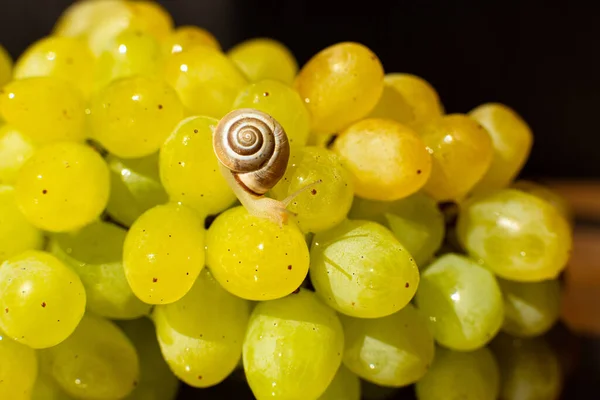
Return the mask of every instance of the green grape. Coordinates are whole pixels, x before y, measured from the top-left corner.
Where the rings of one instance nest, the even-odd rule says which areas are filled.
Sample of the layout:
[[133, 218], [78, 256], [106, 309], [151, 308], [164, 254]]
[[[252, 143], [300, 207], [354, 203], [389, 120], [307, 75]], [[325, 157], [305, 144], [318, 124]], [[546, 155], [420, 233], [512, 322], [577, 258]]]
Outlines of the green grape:
[[124, 321], [119, 321], [118, 324], [135, 346], [139, 358], [140, 372], [140, 379], [136, 387], [124, 400], [174, 400], [177, 394], [179, 387], [179, 382], [177, 378], [170, 369], [163, 357], [158, 343], [154, 325], [149, 318], [140, 318], [136, 320]]
[[399, 390], [398, 388], [393, 387], [389, 387], [377, 385], [368, 381], [361, 379], [361, 392], [363, 399], [368, 400], [389, 400], [394, 399], [394, 397]]
[[303, 232], [318, 232], [326, 230], [337, 225], [346, 218], [353, 201], [353, 184], [351, 176], [341, 163], [338, 156], [328, 149], [310, 146], [292, 150], [287, 168], [284, 176], [271, 191], [274, 198], [281, 200], [293, 195], [307, 186], [315, 182], [320, 182], [311, 190], [306, 190], [296, 196], [286, 209], [296, 214], [294, 219]]
[[71, 142], [62, 142], [49, 145], [37, 151], [23, 166], [19, 172], [16, 184], [16, 197], [19, 208], [31, 223], [41, 229], [54, 232], [62, 232], [78, 229], [92, 222], [100, 216], [108, 201], [110, 186], [110, 180], [108, 167], [100, 155], [88, 146]]
[[31, 398], [27, 400], [73, 400], [73, 397], [66, 394], [60, 386], [50, 374], [42, 370], [38, 374], [35, 384], [32, 390]]
[[257, 400], [272, 398], [284, 400], [299, 399], [317, 399], [327, 390], [341, 364], [344, 337], [341, 324], [334, 311], [323, 304], [313, 292], [301, 288], [299, 292], [277, 300], [259, 303], [252, 312], [243, 345], [243, 359], [245, 372], [249, 385]]
[[2, 45], [0, 45], [0, 88], [1, 88], [12, 79], [12, 73], [13, 63], [11, 58], [7, 51], [6, 51]]
[[67, 81], [77, 88], [87, 97], [91, 93], [93, 85], [95, 60], [85, 43], [74, 38], [49, 36], [35, 42], [23, 53], [17, 61], [14, 68], [14, 79], [21, 79], [33, 77], [48, 76], [59, 78]]
[[275, 40], [267, 38], [255, 38], [243, 42], [235, 46], [226, 54], [246, 76], [252, 82], [257, 82], [266, 79], [273, 79], [288, 85], [292, 84], [298, 70], [298, 65], [294, 56], [286, 46]]
[[560, 312], [560, 302], [561, 292], [559, 280], [552, 280], [537, 282], [527, 282], [523, 283], [498, 279], [504, 298], [504, 303], [505, 317], [503, 327], [504, 331], [514, 336], [525, 337], [538, 336], [548, 331], [558, 320]]
[[483, 348], [470, 352], [459, 352], [437, 347], [433, 364], [430, 369], [420, 381], [416, 383], [416, 392], [419, 400], [437, 400], [441, 399], [454, 400], [497, 400], [500, 390], [499, 383], [500, 379], [498, 365], [493, 355], [489, 349]]
[[430, 326], [437, 342], [446, 347], [454, 350], [469, 351], [482, 347], [494, 337], [501, 327], [504, 315], [501, 291], [495, 278], [490, 272], [467, 257], [455, 254], [445, 254], [437, 259], [422, 272], [420, 286], [416, 295], [416, 299], [419, 309], [428, 317]]
[[246, 79], [233, 63], [219, 50], [206, 46], [197, 46], [185, 52], [174, 53], [167, 58], [165, 67], [164, 76], [167, 81], [178, 93], [189, 114], [220, 118], [229, 112], [237, 95], [247, 84]]
[[42, 232], [28, 222], [18, 208], [15, 199], [15, 191], [13, 187], [0, 185], [0, 263], [8, 258], [12, 257], [26, 250], [34, 249], [38, 249], [43, 246], [44, 240]]
[[438, 94], [432, 85], [422, 78], [411, 74], [403, 73], [391, 73], [384, 76], [385, 85], [391, 87], [399, 93], [411, 109], [413, 118], [406, 122], [413, 127], [416, 128], [443, 115], [444, 111]]
[[518, 180], [510, 187], [533, 195], [553, 205], [559, 212], [569, 223], [573, 224], [574, 218], [574, 212], [571, 206], [565, 198], [555, 191], [543, 185], [533, 182], [525, 180]]
[[341, 365], [333, 380], [330, 384], [327, 389], [317, 400], [361, 400], [361, 388], [360, 379], [355, 374], [348, 370], [345, 366]]
[[416, 118], [414, 110], [404, 97], [392, 84], [389, 80], [384, 78], [384, 88], [378, 103], [369, 115], [369, 118], [377, 118], [390, 119], [405, 125], [410, 125]]
[[44, 144], [61, 141], [83, 141], [84, 137], [85, 104], [82, 93], [69, 82], [55, 77], [34, 77], [13, 81], [5, 86], [0, 93], [0, 117], [37, 143]]
[[281, 124], [286, 133], [291, 146], [304, 146], [307, 142], [309, 136], [310, 126], [310, 116], [305, 106], [297, 92], [288, 86], [276, 80], [262, 80], [251, 84], [239, 93], [233, 104], [233, 109], [248, 108], [252, 108], [266, 113], [270, 115]]
[[12, 340], [5, 336], [0, 331], [0, 398], [14, 400], [30, 400], [32, 391], [36, 380], [38, 365], [36, 355], [33, 349]]
[[208, 46], [221, 51], [221, 45], [211, 32], [196, 26], [179, 26], [163, 41], [163, 51], [165, 55], [183, 52], [188, 50], [196, 46]]
[[235, 202], [236, 197], [221, 172], [218, 161], [213, 150], [213, 132], [219, 121], [208, 117], [191, 117], [182, 121], [164, 143], [160, 151], [159, 167], [161, 181], [171, 200], [192, 207], [203, 216], [218, 213], [226, 209]]
[[555, 207], [540, 198], [515, 189], [505, 189], [472, 197], [462, 205], [457, 224], [457, 235], [462, 245], [472, 257], [478, 260], [500, 277], [511, 280], [522, 281], [538, 281], [556, 278], [566, 265], [572, 245], [572, 233], [568, 223]]
[[86, 293], [79, 276], [51, 254], [35, 250], [29, 250], [5, 261], [0, 267], [0, 310], [0, 329], [15, 340], [36, 349], [54, 346], [65, 340], [75, 330], [85, 311]]
[[249, 316], [249, 305], [247, 301], [234, 296], [223, 289], [206, 269], [200, 275], [192, 288], [181, 300], [171, 304], [156, 306], [153, 315], [157, 330], [158, 341], [164, 358], [172, 370], [179, 378], [190, 386], [203, 388], [213, 386], [221, 382], [232, 373], [241, 357], [243, 340]]
[[279, 226], [267, 219], [250, 215], [244, 207], [239, 206], [228, 210], [218, 216], [208, 230], [207, 239], [207, 264], [217, 281], [227, 290], [237, 296], [250, 300], [268, 300], [280, 298], [291, 293], [301, 285], [307, 274], [309, 265], [309, 253], [304, 236], [294, 224]]
[[94, 95], [90, 105], [90, 124], [92, 132], [92, 137], [111, 153], [121, 158], [137, 158], [147, 156], [158, 151], [163, 143], [184, 116], [184, 109], [174, 90], [161, 80], [140, 76], [117, 80]]
[[114, 220], [126, 226], [131, 226], [138, 217], [154, 206], [167, 203], [168, 197], [160, 182], [158, 166], [158, 152], [147, 157], [136, 159], [120, 159], [111, 155], [106, 158], [111, 174], [111, 183], [110, 196], [107, 206], [107, 212]]
[[179, 204], [171, 203], [164, 205], [159, 205], [147, 211], [135, 221], [128, 233], [125, 240], [123, 253], [125, 274], [131, 288], [137, 297], [148, 304], [166, 304], [174, 302], [183, 297], [190, 289], [204, 266], [205, 256], [204, 244], [205, 240], [205, 233], [203, 221], [193, 210]]
[[356, 219], [370, 220], [381, 224], [389, 228], [399, 241], [411, 254], [420, 268], [430, 261], [435, 253], [441, 246], [444, 238], [445, 230], [444, 216], [433, 199], [424, 193], [419, 192], [408, 197], [392, 202], [386, 202], [355, 198], [349, 213], [349, 218]]
[[10, 125], [7, 124], [0, 126], [0, 185], [5, 184], [14, 184], [16, 180], [18, 172], [24, 163], [31, 157], [35, 150], [35, 147], [31, 139]]
[[132, 391], [139, 381], [139, 363], [136, 349], [124, 333], [112, 321], [90, 314], [86, 314], [73, 334], [60, 344], [39, 352], [40, 362], [67, 394], [73, 397], [83, 399], [119, 399], [125, 397]]
[[121, 228], [109, 223], [99, 221], [91, 224], [76, 232], [60, 234], [53, 237], [50, 246], [51, 252], [79, 275], [86, 290], [87, 304], [87, 309], [100, 316], [113, 319], [130, 319], [149, 314], [151, 306], [142, 302], [133, 294], [126, 279], [122, 263], [123, 245], [127, 232]]
[[310, 277], [317, 294], [330, 306], [336, 310], [347, 315], [364, 318], [379, 318], [395, 313], [407, 305], [413, 297], [419, 285], [419, 271], [411, 256], [388, 229], [374, 222], [358, 220], [354, 221], [346, 220], [334, 228], [315, 235], [311, 249], [311, 258]]
[[521, 339], [513, 338], [502, 333], [492, 342], [491, 347], [498, 361], [501, 379], [500, 400], [545, 400], [558, 398], [562, 387], [562, 374], [558, 357], [549, 345], [541, 338]]
[[368, 115], [377, 104], [383, 90], [384, 71], [380, 60], [370, 49], [359, 43], [343, 42], [331, 46], [321, 51], [314, 56], [303, 66], [295, 80], [294, 86], [304, 100], [311, 115], [313, 131], [320, 134], [328, 134], [337, 132], [351, 123], [359, 120]]
[[368, 319], [341, 316], [345, 338], [345, 347], [343, 361], [345, 366], [360, 377], [373, 383], [380, 385], [394, 387], [402, 387], [418, 381], [427, 371], [434, 357], [435, 347], [433, 338], [429, 330], [425, 319], [413, 305], [409, 304], [398, 312], [382, 318]]

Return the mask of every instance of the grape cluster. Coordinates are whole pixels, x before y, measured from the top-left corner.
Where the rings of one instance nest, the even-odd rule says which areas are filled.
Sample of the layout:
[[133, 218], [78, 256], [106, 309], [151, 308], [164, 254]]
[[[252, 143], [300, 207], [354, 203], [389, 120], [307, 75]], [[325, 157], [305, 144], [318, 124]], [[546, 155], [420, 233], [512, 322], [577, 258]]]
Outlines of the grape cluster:
[[[556, 398], [562, 382], [558, 359], [543, 337], [558, 319], [561, 288], [558, 277], [568, 261], [571, 245], [572, 218], [568, 205], [551, 190], [530, 181], [515, 181], [532, 148], [532, 132], [520, 116], [504, 104], [486, 103], [466, 113], [447, 114], [433, 86], [415, 74], [386, 72], [377, 55], [360, 43], [342, 42], [320, 51], [301, 68], [285, 45], [270, 39], [247, 40], [226, 52], [209, 32], [196, 26], [175, 27], [169, 13], [149, 1], [79, 1], [64, 12], [50, 35], [31, 45], [14, 63], [0, 47], [0, 399], [87, 399], [175, 399], [181, 382], [200, 389], [220, 384], [240, 370], [256, 399], [331, 400], [384, 399], [397, 388], [414, 385], [418, 399], [526, 400]], [[264, 113], [284, 129], [290, 155], [265, 195], [248, 195], [216, 156], [212, 137], [226, 115], [242, 108]], [[267, 200], [263, 212], [283, 203], [286, 220], [279, 224], [245, 206], [248, 199]]]

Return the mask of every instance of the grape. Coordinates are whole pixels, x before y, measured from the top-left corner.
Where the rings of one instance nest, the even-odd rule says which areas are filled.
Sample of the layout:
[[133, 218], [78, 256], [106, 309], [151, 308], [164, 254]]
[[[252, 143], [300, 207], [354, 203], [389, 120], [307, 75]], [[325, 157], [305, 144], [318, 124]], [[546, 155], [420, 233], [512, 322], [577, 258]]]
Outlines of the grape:
[[38, 249], [42, 247], [44, 241], [42, 232], [29, 223], [18, 209], [15, 200], [15, 189], [9, 186], [0, 185], [0, 263], [5, 260], [26, 250], [33, 249]]
[[19, 208], [31, 223], [41, 229], [56, 232], [70, 231], [83, 227], [98, 218], [108, 202], [110, 184], [108, 167], [100, 155], [92, 149], [84, 145], [71, 142], [63, 142], [49, 145], [37, 151], [23, 166], [19, 172], [16, 185], [16, 197]]
[[562, 384], [561, 370], [558, 358], [554, 352], [542, 338], [524, 339], [518, 339], [502, 334], [493, 341], [491, 347], [498, 361], [500, 370], [501, 382], [500, 398], [504, 400], [540, 400], [555, 399], [559, 397]]
[[353, 184], [351, 176], [342, 165], [337, 155], [328, 149], [311, 146], [292, 150], [286, 173], [271, 192], [276, 199], [283, 200], [312, 183], [321, 182], [312, 189], [304, 191], [295, 198], [286, 209], [296, 214], [295, 220], [302, 232], [320, 232], [338, 225], [347, 215], [353, 201]]
[[531, 283], [527, 282], [526, 283], [516, 282], [499, 279], [498, 281], [503, 292], [504, 300], [505, 317], [503, 327], [503, 331], [515, 336], [524, 337], [537, 336], [546, 332], [557, 322], [560, 312], [560, 283], [556, 280], [551, 280]]
[[391, 201], [406, 197], [421, 189], [426, 183], [430, 175], [432, 167], [432, 159], [426, 148], [425, 144], [413, 130], [392, 120], [378, 119], [365, 119], [354, 124], [345, 129], [337, 138], [333, 145], [334, 151], [340, 155], [345, 165], [353, 175], [355, 184], [355, 192], [357, 196], [374, 200]]
[[385, 83], [394, 89], [401, 95], [412, 111], [413, 120], [407, 121], [412, 127], [417, 127], [429, 121], [439, 118], [444, 112], [439, 96], [433, 87], [426, 81], [422, 78], [411, 74], [403, 73], [392, 73], [386, 75], [384, 79]]
[[237, 95], [247, 84], [246, 79], [233, 63], [220, 51], [207, 46], [197, 46], [185, 52], [175, 53], [167, 57], [164, 75], [166, 80], [177, 92], [189, 114], [220, 118], [229, 112]]
[[160, 151], [159, 167], [162, 184], [172, 200], [184, 204], [193, 208], [202, 215], [215, 214], [224, 210], [235, 202], [236, 197], [219, 169], [219, 162], [214, 153], [212, 141], [213, 132], [219, 121], [208, 117], [191, 117], [182, 121], [164, 143]]
[[415, 120], [415, 113], [409, 103], [399, 91], [391, 84], [389, 77], [385, 77], [384, 80], [384, 88], [378, 103], [369, 115], [370, 118], [389, 119], [393, 120], [402, 124], [409, 125]]
[[106, 158], [111, 174], [111, 183], [110, 196], [107, 206], [107, 212], [114, 220], [126, 226], [131, 226], [136, 219], [146, 211], [153, 207], [168, 202], [168, 197], [160, 182], [158, 167], [158, 152], [146, 157], [137, 159], [120, 159], [111, 155]]
[[81, 91], [86, 96], [90, 95], [93, 85], [95, 61], [90, 51], [82, 41], [73, 38], [49, 36], [41, 39], [30, 45], [17, 61], [14, 68], [14, 79], [21, 79], [35, 77], [49, 76], [66, 80]]
[[9, 124], [0, 126], [0, 185], [5, 184], [14, 184], [16, 180], [18, 171], [22, 166], [31, 156], [35, 151], [35, 147], [31, 140]]
[[141, 319], [126, 321], [121, 321], [117, 323], [132, 342], [136, 348], [139, 359], [140, 371], [140, 380], [133, 392], [124, 399], [128, 400], [174, 400], [177, 394], [179, 387], [179, 382], [163, 358], [161, 352], [157, 339], [154, 326], [151, 320], [147, 318], [139, 318]]
[[165, 55], [186, 51], [197, 46], [206, 46], [211, 47], [217, 50], [221, 50], [221, 46], [217, 39], [208, 31], [202, 28], [195, 26], [180, 26], [173, 31], [163, 42], [163, 51]]
[[310, 117], [304, 104], [296, 91], [284, 84], [274, 80], [263, 80], [249, 85], [239, 93], [233, 105], [232, 109], [248, 108], [252, 108], [266, 113], [270, 115], [281, 124], [286, 133], [291, 146], [304, 146], [308, 140], [310, 128]]
[[14, 400], [29, 400], [37, 375], [37, 359], [34, 350], [22, 344], [16, 342], [1, 334], [0, 332], [0, 398]]
[[90, 110], [90, 124], [93, 138], [111, 153], [121, 158], [137, 158], [147, 156], [158, 151], [162, 144], [184, 116], [184, 109], [175, 92], [164, 81], [139, 76], [116, 81], [94, 95], [91, 101]]
[[436, 400], [440, 399], [455, 400], [497, 400], [500, 391], [499, 383], [500, 379], [498, 365], [493, 355], [489, 349], [483, 348], [470, 352], [457, 352], [438, 347], [436, 351], [435, 359], [429, 371], [416, 385], [417, 396], [419, 400]]
[[40, 362], [51, 374], [65, 392], [72, 397], [87, 399], [119, 399], [125, 397], [134, 389], [139, 379], [139, 363], [135, 348], [122, 331], [112, 321], [90, 314], [86, 314], [77, 328], [67, 339], [58, 345], [39, 352]]
[[0, 92], [0, 117], [31, 138], [35, 142], [42, 144], [60, 141], [83, 141], [84, 135], [85, 102], [80, 91], [70, 83], [54, 77], [34, 77], [10, 82]]
[[420, 129], [421, 136], [432, 156], [433, 163], [431, 176], [426, 185], [424, 190], [439, 202], [459, 200], [468, 193], [481, 178], [489, 167], [493, 157], [492, 143], [489, 135], [485, 129], [475, 121], [463, 114], [451, 114], [425, 124]]
[[298, 69], [298, 65], [294, 56], [286, 46], [275, 40], [267, 38], [257, 38], [245, 41], [235, 46], [226, 54], [246, 76], [250, 82], [257, 82], [266, 79], [270, 79], [282, 82], [287, 85], [292, 85]]
[[422, 272], [420, 286], [416, 296], [416, 301], [419, 308], [429, 319], [429, 324], [438, 343], [453, 350], [469, 351], [481, 348], [491, 340], [499, 330], [503, 322], [504, 314], [501, 291], [495, 278], [490, 272], [467, 257], [451, 253], [441, 256]]
[[12, 79], [12, 69], [13, 67], [11, 58], [7, 51], [0, 44], [0, 88], [1, 88]]
[[385, 386], [397, 387], [406, 386], [419, 380], [427, 371], [434, 357], [435, 344], [424, 318], [410, 303], [401, 310], [396, 313], [382, 318], [372, 319], [355, 318], [344, 316], [340, 317], [344, 328], [345, 346], [343, 361], [345, 366], [360, 377], [374, 383]]
[[383, 83], [384, 71], [381, 62], [373, 52], [362, 44], [350, 42], [344, 42], [330, 46], [316, 54], [303, 66], [295, 80], [294, 86], [306, 104], [312, 118], [312, 128], [316, 133], [325, 134], [334, 133], [352, 123], [368, 115], [378, 102], [383, 90]]
[[147, 211], [135, 221], [128, 233], [124, 245], [124, 264], [125, 274], [131, 288], [138, 298], [149, 304], [166, 304], [174, 302], [183, 297], [190, 289], [204, 266], [205, 256], [204, 244], [205, 240], [205, 234], [203, 222], [194, 211], [182, 205], [172, 203], [157, 206]]
[[48, 253], [35, 250], [29, 250], [5, 261], [0, 267], [0, 310], [0, 329], [13, 339], [36, 349], [54, 346], [62, 342], [75, 330], [85, 312], [86, 296], [85, 289], [76, 273], [71, 270], [55, 257]]
[[87, 309], [100, 316], [113, 319], [130, 319], [149, 314], [150, 305], [143, 303], [134, 295], [127, 282], [122, 264], [123, 245], [126, 235], [126, 231], [112, 224], [104, 222], [96, 222], [85, 227], [78, 232], [55, 235], [50, 246], [52, 253], [78, 274], [85, 288], [87, 297]]
[[379, 223], [389, 228], [399, 241], [413, 257], [419, 267], [424, 266], [441, 246], [444, 238], [445, 228], [444, 217], [434, 200], [426, 194], [419, 192], [405, 198], [392, 202], [386, 202], [355, 198], [348, 218], [369, 220]]
[[157, 329], [158, 340], [163, 356], [176, 375], [187, 384], [196, 387], [210, 387], [223, 381], [235, 368], [241, 357], [243, 339], [249, 316], [249, 302], [232, 295], [223, 289], [206, 269], [204, 270], [188, 293], [180, 300], [172, 304], [157, 306], [154, 311], [154, 318]]
[[86, 38], [93, 29], [102, 25], [111, 19], [115, 19], [115, 21], [128, 11], [127, 6], [127, 2], [120, 0], [105, 0], [101, 1], [83, 1], [75, 2], [63, 12], [57, 21], [52, 32], [53, 36], [66, 37]]
[[35, 384], [33, 388], [30, 400], [73, 400], [73, 398], [65, 393], [57, 382], [56, 382], [52, 376], [44, 371], [39, 371]]
[[572, 244], [572, 236], [569, 224], [552, 205], [532, 195], [513, 189], [506, 189], [473, 197], [463, 205], [457, 224], [457, 232], [460, 242], [472, 257], [482, 262], [496, 274], [502, 278], [519, 281], [538, 281], [556, 278], [566, 265]]
[[361, 392], [360, 379], [346, 368], [342, 365], [338, 370], [333, 380], [326, 390], [317, 400], [361, 400]]
[[252, 313], [243, 345], [243, 363], [248, 383], [257, 400], [275, 398], [283, 400], [290, 399], [318, 399], [326, 390], [340, 367], [344, 342], [342, 327], [335, 312], [320, 302], [315, 293], [301, 288], [299, 292], [277, 300], [259, 303]]
[[294, 224], [279, 226], [267, 219], [250, 215], [244, 207], [239, 206], [228, 210], [218, 216], [208, 230], [207, 239], [207, 264], [217, 281], [227, 290], [237, 296], [251, 300], [270, 300], [288, 295], [300, 286], [307, 274], [309, 265], [309, 253], [304, 236]]
[[394, 313], [406, 306], [413, 297], [419, 284], [419, 271], [411, 256], [388, 229], [374, 222], [346, 220], [335, 228], [315, 235], [311, 249], [311, 260], [310, 277], [317, 294], [330, 306], [340, 312], [354, 317], [371, 318], [380, 318]]
[[553, 205], [566, 220], [572, 224], [574, 220], [574, 213], [568, 201], [558, 193], [551, 189], [543, 185], [533, 182], [525, 180], [519, 180], [510, 186], [513, 188], [533, 195]]
[[508, 186], [517, 175], [528, 158], [533, 142], [532, 132], [524, 120], [512, 109], [504, 105], [496, 103], [486, 103], [469, 112], [469, 116], [484, 126], [491, 136], [494, 152], [492, 163], [487, 172], [476, 186], [474, 191], [487, 191], [493, 189], [498, 189]]

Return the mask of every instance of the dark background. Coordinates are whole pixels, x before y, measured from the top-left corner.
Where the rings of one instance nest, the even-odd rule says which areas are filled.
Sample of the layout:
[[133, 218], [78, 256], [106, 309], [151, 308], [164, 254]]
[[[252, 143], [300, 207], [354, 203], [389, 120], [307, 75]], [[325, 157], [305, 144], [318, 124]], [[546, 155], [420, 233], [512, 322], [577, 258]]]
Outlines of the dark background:
[[[245, 39], [260, 36], [267, 36], [280, 40], [292, 50], [301, 65], [322, 48], [340, 41], [360, 41], [379, 55], [387, 72], [410, 72], [426, 78], [437, 89], [448, 112], [466, 112], [483, 102], [496, 101], [510, 105], [528, 121], [536, 136], [531, 157], [522, 174], [529, 178], [600, 178], [600, 111], [600, 59], [598, 55], [600, 28], [598, 13], [584, 2], [570, 1], [568, 5], [557, 2], [491, 0], [476, 2], [440, 0], [352, 1], [196, 0], [159, 0], [173, 16], [177, 25], [194, 24], [210, 30], [226, 49]], [[73, 1], [67, 0], [0, 0], [0, 41], [15, 58], [33, 41], [48, 34], [59, 15]], [[592, 339], [579, 339], [582, 358], [567, 387], [565, 399], [597, 399], [600, 379], [600, 346]], [[243, 399], [243, 396], [220, 393], [225, 398]], [[185, 398], [197, 398], [190, 391]]]

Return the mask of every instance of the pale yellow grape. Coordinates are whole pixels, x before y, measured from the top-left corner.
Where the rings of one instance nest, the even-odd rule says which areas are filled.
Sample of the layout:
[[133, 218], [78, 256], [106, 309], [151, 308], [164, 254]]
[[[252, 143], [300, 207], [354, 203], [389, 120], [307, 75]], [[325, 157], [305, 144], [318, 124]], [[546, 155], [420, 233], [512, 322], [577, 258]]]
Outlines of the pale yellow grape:
[[92, 136], [107, 150], [118, 157], [125, 158], [138, 158], [150, 155], [158, 151], [163, 143], [184, 116], [184, 109], [175, 91], [162, 80], [140, 76], [117, 80], [93, 96], [90, 106], [90, 123]]
[[381, 62], [371, 50], [362, 44], [351, 42], [342, 42], [326, 48], [315, 55], [303, 66], [295, 80], [294, 86], [306, 104], [312, 119], [312, 127], [315, 132], [321, 134], [328, 134], [335, 133], [352, 123], [359, 120], [368, 115], [378, 102], [383, 90], [384, 71]]
[[294, 219], [303, 232], [319, 232], [334, 227], [346, 218], [353, 201], [353, 182], [351, 176], [341, 163], [339, 157], [333, 152], [324, 148], [310, 146], [292, 150], [289, 162], [284, 176], [271, 191], [274, 198], [282, 200], [296, 193], [309, 185], [319, 182], [310, 189], [303, 192], [293, 199], [287, 209], [295, 214]]
[[127, 11], [126, 1], [120, 0], [109, 0], [95, 1], [87, 0], [85, 1], [78, 1], [74, 3], [65, 10], [58, 19], [53, 29], [52, 34], [56, 36], [77, 37], [84, 37], [94, 28], [102, 24], [111, 18], [118, 16]]
[[437, 347], [433, 364], [427, 373], [416, 385], [416, 392], [419, 400], [497, 400], [500, 390], [500, 378], [498, 365], [493, 355], [489, 349], [483, 348], [470, 352], [459, 352]]
[[389, 79], [384, 79], [384, 88], [378, 103], [370, 113], [368, 118], [380, 118], [393, 120], [402, 124], [410, 125], [416, 120], [415, 112], [412, 107], [403, 96], [392, 84]]
[[533, 135], [527, 123], [511, 108], [498, 103], [486, 103], [469, 112], [469, 116], [484, 126], [491, 136], [494, 150], [494, 155], [490, 168], [476, 186], [474, 191], [485, 191], [507, 187], [518, 174], [529, 156], [533, 143]]
[[220, 118], [229, 112], [234, 101], [239, 92], [247, 85], [247, 80], [232, 62], [219, 50], [206, 46], [197, 46], [185, 52], [175, 53], [167, 57], [164, 74], [164, 78], [177, 92], [189, 115], [197, 115]]
[[457, 224], [457, 232], [460, 242], [471, 256], [485, 264], [489, 269], [502, 278], [519, 281], [538, 281], [556, 278], [567, 264], [572, 244], [571, 228], [568, 223], [555, 207], [535, 196], [513, 189], [506, 189], [473, 197], [462, 205]]
[[221, 50], [221, 46], [217, 39], [214, 36], [214, 35], [205, 29], [195, 26], [189, 25], [177, 27], [163, 42], [163, 51], [166, 55], [186, 51], [196, 46], [206, 46], [211, 47], [217, 50]]
[[201, 388], [213, 386], [223, 381], [235, 369], [242, 355], [242, 345], [250, 311], [248, 302], [233, 295], [224, 290], [208, 271], [203, 270], [192, 288], [182, 299], [172, 304], [157, 306], [154, 311], [153, 316], [157, 329], [158, 339], [163, 356], [175, 374], [188, 385]]
[[2, 45], [0, 45], [0, 88], [10, 81], [12, 78], [12, 71], [13, 63], [11, 58], [7, 51], [6, 51]]
[[502, 294], [495, 278], [492, 273], [467, 257], [450, 253], [442, 256], [437, 259], [422, 272], [420, 285], [416, 295], [416, 301], [419, 308], [428, 319], [429, 324], [436, 340], [440, 344], [453, 350], [468, 351], [480, 348], [487, 344], [498, 332], [503, 322], [504, 315]]
[[26, 250], [42, 248], [44, 241], [43, 233], [29, 222], [19, 210], [15, 198], [15, 191], [13, 187], [4, 185], [0, 185], [0, 263], [5, 260]]
[[249, 85], [238, 94], [232, 107], [233, 109], [248, 108], [258, 109], [272, 116], [283, 128], [292, 147], [299, 146], [304, 146], [308, 141], [310, 129], [310, 116], [305, 106], [297, 92], [288, 86], [276, 80], [269, 79], [256, 82]]
[[32, 141], [28, 136], [24, 135], [17, 129], [8, 124], [0, 126], [0, 184], [14, 184], [16, 180], [18, 172], [22, 166], [31, 156], [35, 150], [35, 146]]
[[361, 400], [361, 387], [360, 380], [357, 375], [348, 370], [345, 366], [341, 365], [333, 380], [330, 384], [327, 389], [317, 400]]
[[44, 144], [60, 141], [83, 141], [85, 134], [84, 128], [85, 110], [85, 104], [82, 93], [70, 83], [55, 77], [34, 77], [11, 82], [0, 91], [0, 117], [37, 143]]
[[0, 332], [0, 398], [14, 400], [30, 400], [32, 390], [36, 380], [38, 371], [38, 365], [36, 355], [34, 350], [25, 345], [15, 342]]
[[111, 174], [111, 185], [110, 196], [107, 206], [107, 212], [114, 220], [126, 226], [131, 226], [136, 219], [146, 211], [157, 205], [167, 203], [168, 197], [160, 182], [158, 163], [158, 152], [146, 157], [135, 159], [121, 159], [110, 155], [106, 158]]
[[148, 304], [167, 304], [179, 300], [188, 292], [204, 266], [205, 256], [204, 244], [205, 240], [204, 221], [192, 210], [179, 204], [171, 203], [164, 205], [159, 205], [147, 211], [138, 218], [129, 230], [125, 241], [123, 250], [125, 274], [131, 288], [137, 297]]
[[417, 127], [422, 124], [438, 118], [443, 115], [444, 111], [438, 94], [432, 85], [421, 77], [415, 75], [404, 73], [389, 73], [384, 77], [385, 84], [396, 90], [401, 95], [412, 111], [413, 119], [407, 122], [413, 127]]
[[53, 377], [46, 371], [40, 370], [37, 377], [29, 400], [73, 400], [73, 397], [67, 395]]
[[76, 273], [51, 254], [35, 250], [28, 250], [5, 261], [0, 267], [0, 325], [0, 329], [13, 339], [32, 348], [45, 348], [57, 345], [70, 336], [79, 323], [85, 311], [86, 297], [84, 286]]
[[218, 216], [209, 228], [207, 236], [207, 264], [217, 281], [227, 290], [237, 296], [250, 300], [268, 300], [280, 298], [291, 293], [301, 285], [308, 272], [309, 262], [309, 253], [304, 236], [294, 224], [284, 224], [280, 226], [270, 220], [250, 215], [244, 207], [239, 206], [228, 210]]
[[391, 387], [399, 387], [409, 385], [421, 379], [428, 369], [434, 357], [435, 347], [433, 338], [429, 330], [425, 319], [413, 305], [409, 304], [397, 313], [382, 318], [368, 319], [340, 316], [344, 328], [345, 342], [343, 361], [345, 366], [360, 377], [373, 383]]
[[86, 314], [77, 328], [67, 339], [58, 345], [39, 352], [40, 361], [67, 394], [75, 398], [84, 399], [119, 399], [128, 395], [135, 387], [139, 381], [139, 363], [136, 349], [124, 333], [112, 321], [90, 314]]
[[574, 212], [571, 206], [565, 198], [555, 191], [541, 184], [525, 180], [518, 180], [511, 185], [512, 188], [534, 195], [554, 206], [559, 212], [569, 223], [573, 224], [574, 220]]
[[395, 313], [407, 305], [413, 297], [419, 285], [419, 271], [412, 257], [388, 229], [374, 222], [346, 220], [339, 225], [327, 231], [315, 235], [311, 249], [311, 258], [310, 277], [318, 295], [330, 306], [340, 312], [351, 316], [365, 318], [379, 318]]
[[377, 201], [358, 198], [354, 199], [349, 215], [350, 219], [361, 219], [375, 221], [389, 228], [399, 241], [410, 253], [419, 267], [424, 267], [442, 245], [445, 233], [445, 226], [444, 217], [437, 204], [431, 197], [421, 192], [418, 192], [408, 197], [392, 202]]
[[283, 400], [304, 399], [318, 399], [325, 391], [333, 379], [341, 364], [344, 341], [344, 336], [341, 324], [335, 312], [322, 303], [314, 293], [301, 288], [299, 292], [277, 300], [259, 303], [252, 313], [243, 345], [243, 356], [244, 368], [248, 383], [257, 400], [275, 398]]
[[85, 288], [87, 297], [87, 309], [97, 315], [113, 319], [133, 319], [150, 313], [150, 305], [144, 303], [136, 297], [129, 286], [125, 276], [122, 259], [123, 245], [127, 231], [117, 226], [109, 223], [98, 221], [87, 226], [76, 232], [53, 235], [50, 247], [52, 253], [78, 274]]
[[254, 38], [238, 44], [228, 51], [227, 55], [246, 76], [250, 82], [257, 82], [266, 79], [276, 80], [287, 85], [292, 85], [298, 69], [297, 61], [291, 51], [283, 44], [275, 40], [268, 38]]
[[50, 36], [38, 40], [28, 47], [15, 63], [14, 74], [14, 79], [22, 79], [31, 77], [50, 76], [68, 81], [80, 90], [86, 97], [91, 93], [93, 86], [95, 59], [85, 43], [74, 38]]
[[16, 197], [19, 208], [31, 223], [41, 229], [56, 232], [71, 231], [82, 227], [97, 219], [107, 204], [110, 186], [109, 170], [105, 162], [97, 152], [85, 145], [71, 142], [60, 142], [39, 149], [23, 166], [19, 172], [16, 184]]

